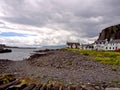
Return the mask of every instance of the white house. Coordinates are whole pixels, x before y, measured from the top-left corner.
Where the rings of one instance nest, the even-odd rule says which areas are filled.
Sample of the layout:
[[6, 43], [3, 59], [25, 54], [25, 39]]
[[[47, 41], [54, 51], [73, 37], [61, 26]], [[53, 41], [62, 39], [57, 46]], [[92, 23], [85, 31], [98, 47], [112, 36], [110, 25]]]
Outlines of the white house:
[[111, 51], [120, 49], [120, 39], [114, 39], [116, 40], [110, 39], [110, 40], [109, 42], [106, 38], [106, 40], [98, 40], [94, 42], [93, 47], [94, 45], [94, 50], [111, 50]]
[[108, 43], [107, 39], [105, 40], [99, 40], [95, 41], [93, 45], [95, 51], [96, 50], [105, 50], [105, 47]]
[[116, 40], [111, 39], [107, 45], [105, 45], [105, 50], [119, 50], [120, 48], [120, 39], [116, 39]]
[[68, 48], [77, 48], [85, 50], [97, 50], [108, 51], [106, 50], [111, 51], [117, 50], [120, 51], [120, 39], [110, 39], [109, 42], [106, 38], [105, 40], [96, 40], [94, 43], [90, 44], [84, 44], [80, 45], [80, 43], [71, 42], [67, 42], [66, 44]]

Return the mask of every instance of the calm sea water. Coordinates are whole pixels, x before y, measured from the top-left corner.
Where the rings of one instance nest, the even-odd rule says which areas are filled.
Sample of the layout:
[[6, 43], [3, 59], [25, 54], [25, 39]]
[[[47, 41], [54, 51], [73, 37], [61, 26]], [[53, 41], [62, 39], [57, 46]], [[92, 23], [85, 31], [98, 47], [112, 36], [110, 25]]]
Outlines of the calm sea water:
[[24, 49], [12, 48], [12, 52], [8, 53], [0, 53], [0, 59], [7, 59], [15, 61], [19, 61], [30, 57], [31, 54], [35, 52], [33, 51], [39, 50], [41, 49]]

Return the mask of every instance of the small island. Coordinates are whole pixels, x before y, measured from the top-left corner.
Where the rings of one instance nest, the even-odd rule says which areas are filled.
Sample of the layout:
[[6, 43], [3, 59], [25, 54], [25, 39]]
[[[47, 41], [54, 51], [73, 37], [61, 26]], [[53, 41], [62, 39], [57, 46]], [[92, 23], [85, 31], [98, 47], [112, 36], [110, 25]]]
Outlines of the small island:
[[10, 49], [0, 49], [0, 53], [8, 53], [13, 51]]
[[7, 49], [5, 44], [0, 44], [0, 53], [8, 53], [13, 51], [11, 49]]

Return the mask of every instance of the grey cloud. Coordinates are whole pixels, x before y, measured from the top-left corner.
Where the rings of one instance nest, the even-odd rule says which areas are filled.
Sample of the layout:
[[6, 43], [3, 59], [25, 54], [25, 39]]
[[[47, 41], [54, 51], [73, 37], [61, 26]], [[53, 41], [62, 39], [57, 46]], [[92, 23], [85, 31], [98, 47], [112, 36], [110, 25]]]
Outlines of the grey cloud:
[[0, 24], [4, 24], [4, 23], [0, 21]]
[[[49, 27], [57, 30], [58, 29], [66, 30], [71, 31], [75, 31], [80, 34], [83, 35], [81, 34], [86, 33], [81, 37], [86, 37], [90, 38], [98, 35], [98, 34], [102, 28], [104, 28], [109, 25], [120, 23], [119, 19], [118, 21], [120, 15], [120, 11], [119, 13], [120, 8], [119, 3], [120, 5], [120, 0], [91, 0], [93, 1], [87, 0], [64, 0], [11, 0], [4, 0], [4, 2], [5, 6], [3, 7], [6, 12], [6, 14], [9, 16], [1, 17], [0, 18], [1, 19], [14, 23], [22, 24], [26, 25], [30, 25], [40, 27]], [[99, 16], [103, 18], [103, 21], [99, 22], [90, 21], [89, 19], [93, 17], [94, 18], [100, 17]]]

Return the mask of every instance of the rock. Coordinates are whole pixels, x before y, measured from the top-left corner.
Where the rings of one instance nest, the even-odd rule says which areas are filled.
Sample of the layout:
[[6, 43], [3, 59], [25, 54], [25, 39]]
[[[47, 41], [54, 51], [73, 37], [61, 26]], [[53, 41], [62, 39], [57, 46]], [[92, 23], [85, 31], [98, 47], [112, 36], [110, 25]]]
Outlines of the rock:
[[59, 90], [68, 90], [68, 88], [64, 86], [60, 86]]
[[40, 89], [42, 86], [42, 84], [40, 84], [36, 86], [33, 90], [40, 90]]
[[0, 85], [3, 84], [3, 80], [1, 78], [0, 81]]
[[47, 85], [47, 90], [53, 90], [53, 85], [52, 84], [48, 86]]
[[70, 86], [69, 85], [68, 90], [74, 90], [77, 89], [73, 86]]
[[102, 82], [101, 85], [102, 88], [105, 88], [109, 85], [105, 82]]
[[43, 86], [39, 89], [42, 90], [47, 90], [47, 86], [45, 86], [47, 85]]
[[107, 88], [104, 90], [120, 90], [120, 88]]
[[12, 85], [16, 85], [20, 83], [20, 81], [19, 81], [15, 80], [17, 81], [13, 81], [9, 83], [1, 85], [0, 88], [0, 90], [5, 90]]
[[76, 89], [74, 90], [88, 90], [80, 86], [76, 86]]
[[12, 50], [8, 49], [0, 49], [0, 53], [5, 53], [12, 52]]
[[59, 90], [59, 86], [55, 86], [51, 89], [54, 90]]
[[22, 90], [33, 90], [35, 88], [36, 84], [32, 84], [27, 87]]
[[87, 90], [100, 90], [94, 87], [96, 86], [90, 84], [88, 84], [83, 87]]
[[6, 89], [9, 90], [21, 90], [25, 88], [26, 87], [28, 86], [25, 84], [20, 84], [18, 85], [13, 85]]
[[120, 39], [120, 24], [112, 26], [111, 26], [104, 29], [102, 31], [99, 36], [98, 40], [103, 40], [107, 39], [110, 40], [111, 38], [114, 39]]

